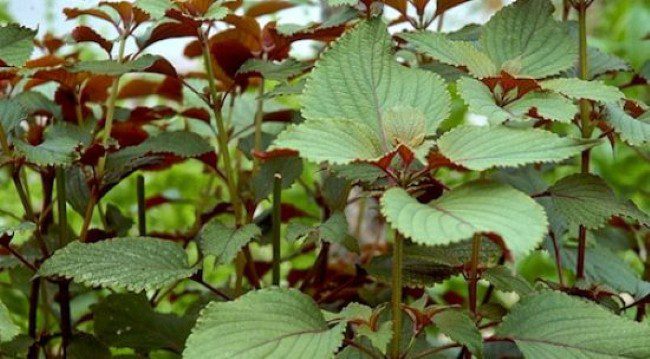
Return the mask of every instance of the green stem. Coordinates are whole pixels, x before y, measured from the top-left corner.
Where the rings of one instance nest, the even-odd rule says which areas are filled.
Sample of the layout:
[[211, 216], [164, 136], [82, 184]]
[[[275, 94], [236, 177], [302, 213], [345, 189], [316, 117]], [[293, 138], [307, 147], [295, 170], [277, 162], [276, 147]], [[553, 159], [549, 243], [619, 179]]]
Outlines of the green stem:
[[[212, 60], [207, 35], [199, 28], [199, 39], [202, 45], [204, 66], [207, 74], [210, 96], [210, 104], [216, 124], [217, 129], [218, 155], [220, 155], [223, 162], [226, 173], [226, 181], [231, 202], [234, 210], [236, 222], [238, 226], [243, 225], [245, 220], [243, 208], [237, 188], [236, 181], [228, 146], [228, 136], [218, 100], [218, 93], [215, 81], [214, 71], [212, 67]], [[241, 249], [247, 262], [252, 279], [252, 285], [258, 289], [260, 286], [259, 281], [248, 245]]]
[[[587, 80], [588, 76], [587, 48], [586, 29], [586, 15], [588, 4], [584, 1], [580, 1], [577, 5], [579, 28], [579, 49], [580, 71], [580, 79]], [[584, 272], [586, 245], [586, 229], [583, 225], [579, 226], [578, 253], [576, 273], [578, 279], [584, 278]], [[592, 134], [593, 128], [590, 122], [590, 106], [589, 101], [585, 99], [581, 99], [579, 103], [580, 107], [581, 129], [582, 138], [590, 138]], [[586, 174], [590, 172], [590, 148], [581, 152], [581, 173]]]
[[404, 237], [396, 230], [395, 230], [393, 250], [392, 267], [391, 309], [392, 313], [392, 334], [391, 359], [397, 359], [400, 357], [402, 326], [402, 310], [401, 306], [402, 298], [402, 285], [403, 247]]
[[[113, 82], [110, 92], [110, 96], [107, 103], [106, 115], [104, 133], [102, 144], [105, 148], [108, 146], [111, 135], [115, 111], [115, 107], [119, 88], [120, 76], [118, 75]], [[124, 58], [125, 47], [127, 36], [126, 34], [120, 36], [119, 41], [119, 49], [117, 61], [122, 62]], [[106, 155], [99, 159], [100, 160], [98, 164], [98, 174], [100, 178], [103, 176], [105, 167]]]
[[217, 129], [218, 155], [220, 155], [223, 162], [226, 173], [226, 178], [229, 194], [235, 213], [236, 220], [238, 224], [242, 224], [243, 216], [243, 209], [238, 194], [235, 182], [235, 176], [231, 161], [228, 145], [228, 135], [224, 123], [223, 117], [220, 110], [220, 106], [217, 105], [218, 98], [218, 94], [215, 81], [214, 71], [212, 67], [212, 60], [206, 34], [200, 33], [200, 38], [203, 48], [203, 55], [204, 65], [206, 70], [211, 100], [211, 106], [215, 120]]
[[140, 236], [146, 236], [146, 223], [145, 200], [145, 192], [144, 175], [138, 175], [137, 180], [137, 198], [138, 220], [138, 228]]
[[[262, 129], [263, 117], [264, 113], [263, 108], [264, 100], [263, 102], [264, 88], [264, 80], [262, 77], [258, 90], [257, 107], [255, 116], [254, 129], [254, 147], [255, 151], [261, 151], [262, 147]], [[259, 164], [259, 160], [254, 156], [254, 171], [258, 168]]]
[[280, 285], [280, 273], [281, 251], [280, 243], [281, 217], [281, 189], [282, 176], [278, 173], [274, 174], [273, 195], [273, 211], [272, 215], [273, 219], [272, 228], [273, 263], [272, 270], [272, 284], [276, 286]]

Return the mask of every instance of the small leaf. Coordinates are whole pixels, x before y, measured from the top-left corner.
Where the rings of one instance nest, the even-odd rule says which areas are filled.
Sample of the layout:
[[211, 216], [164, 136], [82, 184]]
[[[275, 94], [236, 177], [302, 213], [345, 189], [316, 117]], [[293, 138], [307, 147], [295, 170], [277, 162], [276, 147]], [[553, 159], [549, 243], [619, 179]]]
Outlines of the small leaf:
[[513, 274], [511, 269], [504, 266], [499, 266], [491, 268], [482, 273], [482, 278], [488, 281], [497, 289], [506, 292], [514, 292], [522, 297], [534, 292], [533, 286], [523, 277]]
[[256, 73], [261, 75], [265, 79], [279, 81], [285, 81], [303, 73], [310, 65], [291, 59], [289, 59], [279, 63], [257, 59], [249, 59], [239, 68], [238, 73], [241, 74]]
[[486, 116], [490, 124], [500, 124], [507, 120], [519, 120], [520, 117], [502, 107], [497, 104], [494, 96], [488, 86], [475, 79], [464, 77], [457, 80], [457, 85], [458, 91], [463, 100], [468, 104], [470, 112]]
[[205, 13], [201, 17], [201, 19], [215, 21], [221, 20], [229, 14], [229, 8], [222, 6], [222, 3], [218, 1], [212, 3]]
[[67, 165], [71, 163], [75, 156], [75, 150], [82, 142], [73, 129], [66, 129], [64, 125], [57, 124], [46, 131], [44, 141], [38, 145], [34, 146], [21, 140], [16, 140], [14, 143], [16, 150], [25, 157], [28, 162], [43, 166], [60, 165]]
[[483, 27], [479, 40], [482, 48], [498, 67], [517, 77], [543, 78], [556, 74], [573, 66], [578, 57], [578, 50], [577, 41], [570, 35], [568, 26], [553, 19], [554, 8], [549, 0], [519, 0], [514, 3], [505, 7], [493, 16]]
[[538, 294], [526, 296], [515, 306], [496, 331], [496, 337], [513, 339], [526, 358], [548, 358], [645, 358], [650, 356], [650, 327], [613, 314], [601, 306], [559, 292], [545, 291]]
[[342, 245], [351, 252], [359, 252], [359, 247], [356, 239], [349, 235], [349, 229], [347, 220], [343, 212], [337, 210], [325, 221], [321, 225], [312, 226], [296, 221], [291, 221], [287, 229], [287, 239], [290, 241], [295, 241], [303, 238], [307, 238], [311, 240], [321, 240]]
[[[587, 247], [585, 253], [585, 279], [590, 283], [597, 285], [604, 285], [614, 290], [627, 293], [638, 299], [642, 298], [650, 294], [650, 283], [644, 280], [621, 258], [615, 253], [608, 249], [601, 243], [597, 243], [596, 245]], [[563, 246], [560, 249], [562, 264], [565, 268], [571, 269], [576, 268], [577, 258], [577, 251], [575, 247]]]
[[558, 94], [550, 92], [534, 92], [527, 93], [519, 99], [506, 105], [504, 108], [518, 116], [528, 115], [532, 109], [535, 115], [537, 115], [545, 119], [566, 123], [570, 123], [573, 119], [578, 111], [577, 106], [570, 100]]
[[146, 54], [133, 61], [121, 62], [114, 60], [99, 60], [83, 61], [69, 67], [68, 71], [75, 73], [82, 72], [87, 72], [95, 74], [116, 76], [131, 72], [146, 72], [146, 70], [154, 65], [156, 61], [161, 59], [163, 57]]
[[279, 157], [274, 157], [264, 161], [260, 165], [259, 170], [253, 176], [251, 184], [257, 201], [265, 198], [270, 195], [273, 189], [274, 174], [278, 173], [282, 176], [281, 187], [284, 189], [289, 188], [302, 173], [303, 167], [303, 160], [296, 156], [281, 156]]
[[342, 343], [345, 324], [339, 324], [331, 329], [316, 304], [311, 298], [294, 289], [269, 288], [250, 292], [231, 302], [211, 302], [202, 312], [187, 341], [183, 357], [189, 359], [210, 357], [215, 359], [222, 358], [287, 358], [297, 355], [301, 357], [319, 359], [331, 358]]
[[36, 34], [36, 31], [17, 24], [10, 23], [10, 24], [0, 27], [0, 61], [10, 66], [22, 66], [30, 57], [33, 51], [34, 45], [33, 40]]
[[171, 284], [178, 280], [189, 277], [195, 272], [196, 268], [190, 267], [184, 249], [177, 243], [154, 238], [140, 237], [124, 237], [93, 243], [72, 242], [65, 247], [57, 251], [43, 263], [38, 272], [39, 276], [59, 276], [72, 279], [76, 282], [92, 286], [98, 286], [136, 291], [148, 290], [161, 288]]
[[449, 131], [440, 137], [437, 144], [441, 153], [455, 163], [473, 170], [484, 170], [492, 167], [505, 166], [518, 166], [531, 163], [558, 162], [576, 155], [587, 149], [599, 144], [600, 140], [585, 140], [560, 137], [553, 133], [539, 129], [520, 129], [502, 126], [486, 127], [462, 126]]
[[415, 242], [428, 245], [437, 245], [457, 242], [471, 237], [477, 233], [495, 233], [501, 236], [509, 250], [513, 252], [516, 258], [520, 258], [539, 244], [547, 230], [547, 221], [543, 208], [528, 196], [508, 186], [492, 183], [472, 182], [454, 189], [428, 204], [422, 204], [402, 189], [394, 188], [385, 192], [381, 200], [381, 210], [390, 225]]
[[138, 8], [144, 11], [150, 15], [154, 19], [158, 19], [162, 18], [167, 10], [172, 8], [173, 4], [171, 0], [136, 0], [134, 5]]
[[373, 330], [370, 326], [365, 324], [357, 328], [357, 335], [359, 336], [366, 337], [372, 344], [376, 348], [383, 354], [385, 354], [387, 350], [388, 345], [392, 338], [392, 322], [388, 321], [379, 324], [377, 330]]
[[401, 38], [414, 45], [418, 51], [422, 52], [443, 63], [459, 67], [466, 67], [470, 74], [478, 78], [493, 76], [498, 74], [496, 67], [487, 55], [479, 51], [472, 42], [466, 41], [450, 41], [446, 35], [440, 33], [426, 32], [418, 32], [416, 33], [405, 33], [397, 35]]
[[556, 209], [572, 223], [577, 225], [580, 224], [593, 229], [603, 226], [610, 217], [618, 214], [627, 216], [630, 215], [643, 222], [644, 221], [643, 214], [628, 213], [627, 203], [619, 200], [611, 188], [599, 176], [588, 174], [574, 174], [561, 179], [548, 189], [552, 201]]
[[0, 225], [0, 236], [5, 234], [14, 235], [17, 233], [30, 232], [36, 229], [36, 224], [33, 222], [29, 222], [20, 222], [19, 224], [11, 225]]
[[623, 93], [618, 88], [611, 86], [609, 86], [600, 81], [587, 81], [574, 78], [558, 78], [540, 82], [540, 86], [544, 89], [554, 91], [562, 94], [574, 100], [587, 99], [604, 102], [614, 102], [624, 97]]
[[4, 98], [0, 100], [0, 123], [6, 133], [13, 131], [20, 122], [25, 119], [28, 115], [28, 111], [19, 101], [15, 99], [10, 99]]
[[371, 21], [364, 21], [341, 37], [322, 57], [308, 78], [303, 99], [302, 115], [308, 120], [345, 119], [370, 127], [377, 136], [383, 136], [384, 111], [394, 107], [407, 107], [415, 109], [425, 115], [425, 134], [434, 134], [438, 126], [449, 114], [450, 97], [441, 78], [430, 72], [403, 67], [396, 62], [391, 52], [392, 42], [386, 26], [379, 18]]
[[446, 310], [433, 316], [433, 322], [440, 331], [454, 341], [467, 347], [468, 350], [479, 358], [482, 358], [483, 342], [481, 334], [473, 321], [464, 312], [457, 310]]
[[78, 26], [72, 31], [71, 35], [74, 40], [78, 43], [85, 42], [91, 42], [95, 43], [105, 50], [106, 52], [110, 54], [113, 47], [113, 43], [107, 40], [91, 28], [87, 26]]
[[192, 318], [179, 317], [173, 314], [164, 314], [155, 312], [143, 294], [123, 293], [121, 294], [112, 294], [93, 306], [92, 310], [94, 322], [94, 331], [99, 339], [104, 343], [112, 347], [125, 347], [132, 348], [138, 351], [148, 351], [154, 349], [170, 349], [179, 352], [183, 349], [184, 343], [193, 325]]
[[15, 324], [11, 317], [11, 313], [4, 303], [0, 301], [0, 342], [4, 343], [9, 341], [18, 335], [21, 331], [19, 325]]
[[604, 112], [603, 113], [604, 118], [608, 121], [624, 141], [631, 145], [636, 146], [642, 145], [645, 143], [650, 142], [650, 122], [644, 122], [639, 118], [635, 118], [629, 115], [616, 103], [606, 103]]
[[470, 0], [436, 0], [436, 10], [435, 15], [437, 16], [442, 14], [448, 10], [469, 1]]
[[371, 128], [366, 125], [350, 120], [309, 120], [297, 126], [292, 126], [280, 133], [274, 143], [274, 147], [297, 149], [302, 157], [315, 163], [326, 162], [333, 164], [347, 164], [359, 160], [375, 160], [382, 156], [381, 144]]
[[588, 62], [588, 78], [593, 79], [601, 75], [622, 71], [627, 71], [631, 70], [630, 65], [622, 59], [614, 55], [603, 52], [596, 48], [588, 47], [587, 64]]
[[206, 256], [211, 255], [216, 257], [215, 264], [228, 264], [233, 260], [241, 248], [256, 237], [261, 235], [260, 229], [254, 224], [248, 224], [240, 228], [235, 229], [228, 227], [218, 220], [213, 220], [204, 226], [198, 236], [198, 240], [201, 250]]

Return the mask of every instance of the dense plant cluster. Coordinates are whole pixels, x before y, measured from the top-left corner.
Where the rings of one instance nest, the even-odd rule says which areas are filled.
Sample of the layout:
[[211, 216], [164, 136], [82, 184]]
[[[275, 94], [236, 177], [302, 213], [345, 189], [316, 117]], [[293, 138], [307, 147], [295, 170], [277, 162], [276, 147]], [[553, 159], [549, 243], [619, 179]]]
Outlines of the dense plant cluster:
[[[650, 327], [644, 322], [649, 290], [650, 217], [592, 170], [592, 152], [605, 147], [631, 149], [647, 162], [650, 116], [646, 103], [650, 63], [636, 70], [622, 59], [588, 46], [586, 20], [594, 0], [566, 0], [558, 15], [551, 0], [518, 0], [495, 13], [485, 25], [470, 25], [449, 33], [429, 29], [449, 10], [469, 0], [323, 0], [323, 22], [299, 25], [267, 20], [277, 12], [302, 5], [301, 1], [138, 0], [100, 3], [90, 8], [65, 8], [65, 16], [72, 21], [89, 18], [107, 25], [108, 33], [81, 24], [65, 37], [36, 37], [36, 30], [12, 23], [0, 27], [0, 163], [4, 205], [15, 201], [22, 210], [0, 212], [0, 352], [2, 357], [109, 358], [113, 356], [165, 358], [492, 358], [650, 358]], [[182, 53], [198, 65], [187, 73], [151, 49], [177, 37], [187, 40]], [[294, 57], [295, 44], [308, 39], [318, 49], [314, 58]], [[161, 208], [168, 208], [169, 224], [158, 223]], [[175, 196], [170, 187], [181, 188], [190, 197]]]

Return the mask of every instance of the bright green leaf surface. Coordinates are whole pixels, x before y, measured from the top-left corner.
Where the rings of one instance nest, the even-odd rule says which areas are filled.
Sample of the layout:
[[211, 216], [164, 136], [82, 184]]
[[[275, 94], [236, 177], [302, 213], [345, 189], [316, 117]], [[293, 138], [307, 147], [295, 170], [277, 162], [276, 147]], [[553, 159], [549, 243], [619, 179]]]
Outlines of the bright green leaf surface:
[[307, 358], [322, 359], [331, 358], [342, 342], [345, 325], [339, 324], [330, 329], [317, 305], [311, 298], [294, 289], [269, 288], [261, 290], [253, 291], [231, 302], [212, 302], [202, 312], [187, 342], [183, 357], [188, 358], [244, 358], [248, 359], [263, 358]]
[[528, 196], [508, 186], [492, 183], [473, 182], [454, 189], [428, 204], [422, 204], [402, 189], [394, 188], [386, 192], [381, 199], [381, 209], [391, 226], [418, 243], [429, 245], [437, 245], [460, 241], [472, 237], [475, 233], [492, 232], [499, 234], [516, 257], [526, 254], [540, 243], [547, 229], [547, 221], [543, 208]]

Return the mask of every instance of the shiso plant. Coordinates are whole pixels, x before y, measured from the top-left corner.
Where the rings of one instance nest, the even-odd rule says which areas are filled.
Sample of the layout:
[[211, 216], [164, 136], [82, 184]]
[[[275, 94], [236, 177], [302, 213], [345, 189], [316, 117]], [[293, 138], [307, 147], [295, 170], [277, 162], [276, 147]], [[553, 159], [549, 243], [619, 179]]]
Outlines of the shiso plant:
[[[647, 167], [650, 130], [647, 88], [650, 64], [635, 69], [623, 59], [587, 45], [587, 20], [595, 0], [565, 0], [557, 11], [551, 0], [517, 0], [495, 13], [484, 25], [468, 25], [454, 32], [441, 32], [445, 13], [469, 0], [326, 0], [321, 22], [299, 25], [268, 20], [285, 9], [315, 5], [300, 1], [137, 0], [99, 3], [92, 7], [64, 9], [68, 21], [83, 21], [65, 36], [45, 35], [14, 22], [0, 26], [0, 194], [0, 353], [2, 357], [54, 358], [505, 358], [650, 358], [650, 328], [645, 320], [650, 291], [650, 240], [647, 187], [631, 200], [594, 163], [592, 152], [625, 148]], [[190, 72], [153, 51], [184, 38], [183, 53], [194, 65]], [[295, 44], [308, 39], [316, 47], [314, 58], [295, 56]]]

